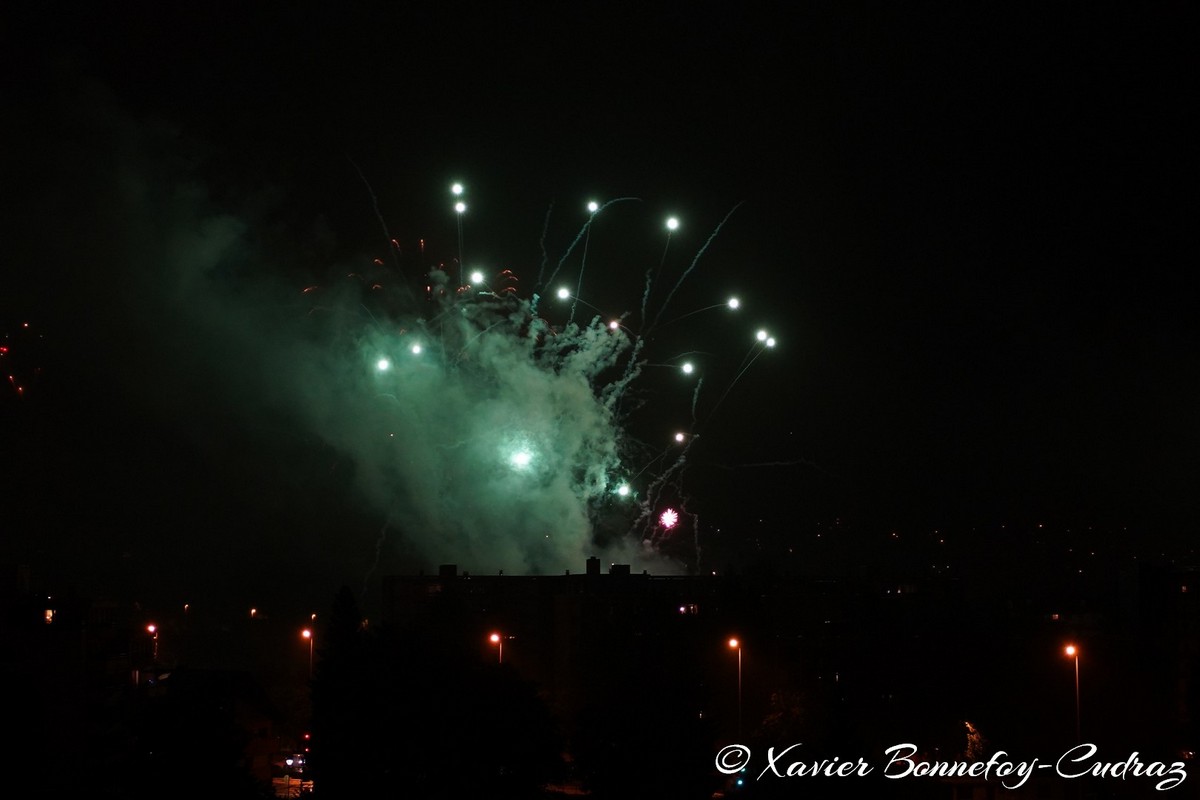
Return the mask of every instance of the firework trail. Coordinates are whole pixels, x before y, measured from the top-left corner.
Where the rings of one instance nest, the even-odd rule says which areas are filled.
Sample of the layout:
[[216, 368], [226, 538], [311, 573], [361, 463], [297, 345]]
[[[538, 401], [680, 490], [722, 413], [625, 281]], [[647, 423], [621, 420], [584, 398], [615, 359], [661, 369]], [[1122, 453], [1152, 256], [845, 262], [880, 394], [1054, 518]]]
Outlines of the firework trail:
[[567, 322], [570, 323], [574, 321], [577, 306], [579, 302], [578, 295], [582, 288], [583, 275], [585, 271], [588, 246], [590, 239], [591, 224], [598, 210], [593, 202], [591, 209], [591, 217], [586, 227], [586, 231], [581, 259], [580, 268], [575, 291], [572, 300], [571, 312]]
[[532, 297], [532, 311], [536, 314], [539, 294], [544, 285], [542, 279], [549, 257], [547, 249], [546, 242], [550, 227], [550, 223], [554, 205], [552, 202], [548, 207], [544, 218], [542, 234], [539, 242], [541, 253], [541, 260], [537, 280], [534, 286]]
[[682, 475], [687, 462], [688, 452], [692, 444], [692, 439], [687, 439], [676, 460], [659, 474], [647, 487], [645, 499], [640, 503], [640, 510], [630, 529], [630, 534], [653, 545], [658, 543], [661, 537], [657, 529], [656, 509], [660, 507], [666, 490], [671, 489], [679, 496], [683, 496]]
[[643, 332], [648, 332], [646, 328], [647, 322], [647, 308], [655, 276], [663, 271], [671, 240], [671, 236], [678, 224], [676, 218], [670, 218], [667, 222], [668, 233], [657, 272], [652, 267], [647, 270], [645, 278], [645, 285], [642, 298], [640, 322]]
[[375, 557], [371, 565], [366, 572], [363, 579], [363, 584], [362, 595], [366, 596], [368, 592], [370, 583], [370, 579], [379, 565], [383, 550], [383, 546], [386, 540], [387, 530], [391, 521], [390, 512], [379, 529], [379, 533], [375, 545]]
[[[742, 205], [739, 201], [726, 215], [709, 236], [705, 243], [696, 254], [691, 263], [670, 291], [666, 299], [660, 308], [650, 328], [654, 328], [677, 291], [695, 267], [701, 257], [726, 223], [733, 213]], [[645, 306], [645, 301], [643, 301], [643, 315]]]
[[[381, 227], [386, 242], [390, 245], [388, 249], [392, 257], [393, 263], [398, 274], [404, 279], [404, 272], [399, 260], [398, 243], [391, 235], [382, 213], [379, 208], [377, 197], [367, 179], [357, 164], [349, 155], [344, 155], [353, 168], [365, 187], [370, 197], [374, 213]], [[415, 299], [406, 279], [403, 284], [408, 292], [410, 302]]]
[[764, 331], [760, 331], [757, 335], [757, 340], [744, 357], [737, 373], [717, 402], [710, 411], [706, 419], [706, 423], [712, 419], [721, 405], [741, 378], [765, 350], [774, 346], [775, 340]]
[[[544, 283], [542, 279], [547, 259], [545, 244], [546, 232], [548, 228], [553, 205], [548, 209], [543, 232], [542, 243], [543, 262], [535, 286], [535, 292], [540, 290], [546, 285], [551, 284], [559, 271], [581, 241], [586, 241], [586, 237], [599, 214], [609, 207], [617, 203], [629, 201], [642, 201], [636, 197], [620, 197], [606, 202], [590, 213], [589, 218], [576, 235], [556, 265], [553, 271], [546, 279]], [[582, 278], [582, 266], [581, 268], [580, 282]]]

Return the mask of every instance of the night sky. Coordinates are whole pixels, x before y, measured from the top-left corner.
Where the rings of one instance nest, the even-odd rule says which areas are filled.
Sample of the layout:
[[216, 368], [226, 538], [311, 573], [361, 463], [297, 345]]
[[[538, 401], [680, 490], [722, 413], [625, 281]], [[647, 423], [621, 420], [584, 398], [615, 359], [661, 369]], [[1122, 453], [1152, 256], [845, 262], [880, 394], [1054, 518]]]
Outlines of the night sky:
[[[694, 431], [679, 491], [710, 566], [804, 544], [811, 526], [854, 519], [858, 531], [950, 527], [988, 547], [987, 530], [1040, 523], [1105, 530], [1098, 544], [1186, 552], [1198, 517], [1200, 328], [1196, 323], [1195, 11], [1181, 2], [1126, 7], [1034, 4], [799, 4], [766, 12], [734, 3], [642, 4], [621, 10], [579, 5], [552, 11], [469, 4], [384, 4], [369, 13], [309, 2], [284, 11], [267, 5], [123, 3], [55, 15], [21, 2], [5, 9], [0, 316], [4, 330], [2, 559], [97, 590], [314, 592], [452, 560], [482, 572], [529, 570], [517, 539], [490, 551], [481, 532], [457, 559], [453, 538], [404, 528], [372, 494], [394, 490], [391, 473], [349, 442], [375, 406], [347, 400], [361, 364], [337, 363], [316, 338], [379, 325], [379, 307], [316, 330], [297, 325], [313, 312], [304, 287], [331, 293], [362, 279], [419, 291], [421, 266], [455, 259], [515, 273], [526, 298], [587, 223], [585, 201], [633, 198], [604, 209], [589, 232], [581, 301], [637, 321], [648, 271], [655, 276], [650, 314], [666, 322], [738, 296], [740, 310], [708, 309], [662, 329], [646, 351], [654, 365], [692, 351], [704, 378], [701, 392], [671, 369], [646, 368], [628, 433], [655, 454], [678, 428]], [[559, 523], [508, 494], [504, 502], [469, 501], [476, 528], [514, 529], [517, 538]], [[440, 423], [469, 442], [477, 409], [446, 399]], [[779, 341], [738, 377], [761, 326]], [[460, 241], [448, 186], [467, 186]], [[566, 313], [545, 286], [540, 308], [560, 326]], [[560, 271], [573, 288], [580, 269], [578, 248]], [[682, 224], [668, 239], [662, 222], [671, 214]]]

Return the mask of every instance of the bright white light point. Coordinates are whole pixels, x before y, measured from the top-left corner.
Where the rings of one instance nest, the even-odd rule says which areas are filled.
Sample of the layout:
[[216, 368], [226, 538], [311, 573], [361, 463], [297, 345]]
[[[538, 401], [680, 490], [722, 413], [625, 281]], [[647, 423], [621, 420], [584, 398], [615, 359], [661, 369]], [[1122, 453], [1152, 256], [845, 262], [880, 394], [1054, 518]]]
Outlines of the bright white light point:
[[415, 355], [419, 355], [422, 351], [422, 346], [419, 344], [414, 344], [411, 348], [411, 352]]
[[666, 227], [672, 231], [677, 229], [679, 225], [678, 219], [674, 217], [671, 217], [666, 220]]
[[511, 461], [514, 466], [518, 468], [523, 468], [529, 465], [532, 459], [531, 454], [527, 451], [520, 451], [512, 455]]
[[451, 190], [454, 195], [458, 196], [463, 194], [464, 188], [461, 183], [456, 183], [452, 185]]
[[630, 487], [626, 484], [621, 484], [617, 489], [617, 494], [623, 497], [630, 495]]
[[615, 320], [609, 323], [610, 330], [616, 330], [620, 327], [620, 323]]
[[768, 333], [764, 330], [759, 330], [756, 335], [757, 341], [765, 341], [768, 337]]
[[675, 434], [675, 441], [682, 443], [686, 438], [684, 433], [680, 432]]
[[668, 508], [660, 515], [660, 522], [663, 527], [668, 529], [674, 527], [678, 520], [678, 515], [675, 510]]
[[567, 299], [570, 297], [570, 293], [568, 289], [564, 287], [557, 290], [557, 297], [560, 299]]
[[376, 364], [377, 370], [382, 371], [387, 371], [390, 367], [390, 361], [385, 358], [380, 358]]
[[735, 310], [739, 308], [740, 304], [739, 298], [733, 297], [728, 302], [728, 307]]
[[765, 343], [768, 348], [772, 348], [776, 345], [776, 340], [772, 337], [766, 339]]
[[691, 374], [694, 370], [694, 366], [689, 362], [683, 364], [681, 368], [685, 374]]
[[590, 201], [587, 205], [587, 210], [591, 213], [596, 213], [599, 208], [599, 204], [594, 201]]
[[456, 212], [460, 213], [464, 213], [467, 207], [465, 203], [461, 201], [455, 204], [455, 208]]
[[473, 283], [482, 283], [484, 279], [483, 275], [480, 271], [472, 272], [470, 278]]

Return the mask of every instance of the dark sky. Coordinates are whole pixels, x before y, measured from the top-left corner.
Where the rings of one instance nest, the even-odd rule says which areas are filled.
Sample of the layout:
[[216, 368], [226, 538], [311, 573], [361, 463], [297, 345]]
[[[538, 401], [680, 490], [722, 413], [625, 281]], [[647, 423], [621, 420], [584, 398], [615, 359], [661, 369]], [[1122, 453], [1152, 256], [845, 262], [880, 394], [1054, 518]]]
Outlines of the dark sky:
[[[699, 352], [705, 375], [682, 491], [704, 538], [719, 527], [728, 552], [744, 530], [785, 542], [808, 522], [847, 516], [883, 526], [992, 526], [1013, 521], [1130, 527], [1139, 539], [1182, 544], [1198, 519], [1200, 332], [1195, 320], [1195, 12], [1182, 2], [1133, 7], [1030, 4], [789, 4], [768, 12], [733, 3], [643, 4], [617, 11], [592, 4], [549, 11], [469, 4], [384, 4], [369, 12], [310, 2], [285, 11], [254, 4], [120, 3], [51, 16], [30, 3], [5, 9], [1, 318], [24, 395], [5, 394], [5, 560], [129, 582], [155, 577], [170, 588], [264, 581], [320, 585], [362, 578], [389, 513], [357, 498], [369, 465], [321, 427], [355, 409], [299, 410], [334, 404], [339, 373], [272, 373], [272, 359], [298, 345], [282, 334], [304, 285], [329, 285], [384, 258], [394, 237], [409, 278], [422, 259], [455, 259], [459, 242], [447, 187], [455, 179], [469, 186], [462, 240], [465, 261], [512, 270], [532, 289], [546, 250], [551, 269], [585, 223], [584, 200], [634, 197], [605, 211], [590, 233], [582, 301], [637, 314], [647, 271], [655, 269], [657, 302], [679, 281], [663, 321], [739, 295], [742, 317], [709, 310], [661, 333], [658, 348]], [[644, 409], [632, 431], [647, 442], [688, 424], [692, 392], [647, 369]], [[417, 549], [387, 541], [378, 570], [430, 565]], [[737, 377], [758, 325], [768, 327], [780, 343]], [[661, 226], [668, 213], [684, 223], [668, 241]]]

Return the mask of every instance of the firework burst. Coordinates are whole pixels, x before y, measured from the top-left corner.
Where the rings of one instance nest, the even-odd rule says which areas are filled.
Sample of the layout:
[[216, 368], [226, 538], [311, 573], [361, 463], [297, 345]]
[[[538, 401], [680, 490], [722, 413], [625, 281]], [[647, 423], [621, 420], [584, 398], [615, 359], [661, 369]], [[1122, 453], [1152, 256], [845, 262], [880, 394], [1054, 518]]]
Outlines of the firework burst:
[[[398, 263], [387, 279], [354, 275], [359, 306], [327, 299], [334, 290], [303, 289], [314, 308], [335, 319], [332, 358], [370, 376], [370, 392], [333, 413], [352, 413], [359, 422], [350, 436], [341, 425], [335, 447], [369, 454], [370, 471], [357, 474], [364, 492], [387, 513], [384, 527], [398, 542], [409, 541], [427, 558], [473, 565], [478, 569], [524, 568], [535, 573], [567, 569], [600, 550], [614, 558], [671, 572], [694, 567], [699, 547], [688, 553], [663, 548], [687, 524], [698, 542], [699, 517], [688, 511], [684, 476], [697, 435], [697, 407], [703, 382], [691, 360], [671, 359], [661, 364], [650, 359], [652, 339], [667, 306], [733, 212], [722, 220], [656, 309], [650, 306], [651, 288], [668, 259], [646, 272], [636, 330], [629, 328], [630, 310], [607, 315], [580, 296], [592, 227], [606, 208], [627, 198], [589, 205], [586, 222], [554, 266], [545, 258], [531, 292], [521, 292], [519, 270], [464, 270], [462, 260], [464, 189], [455, 185], [458, 261], [425, 269], [418, 292], [401, 284], [390, 300], [387, 286], [405, 281]], [[636, 389], [653, 366], [672, 366], [691, 379], [692, 427], [657, 454], [630, 433], [632, 419], [647, 408]], [[709, 309], [738, 309], [738, 300], [728, 300], [682, 315], [671, 323]], [[572, 273], [572, 286], [553, 283], [563, 269]], [[674, 217], [668, 225], [668, 240], [680, 225]], [[578, 250], [579, 265], [567, 265]], [[330, 392], [330, 403], [344, 396]], [[387, 272], [381, 258], [375, 268]]]

